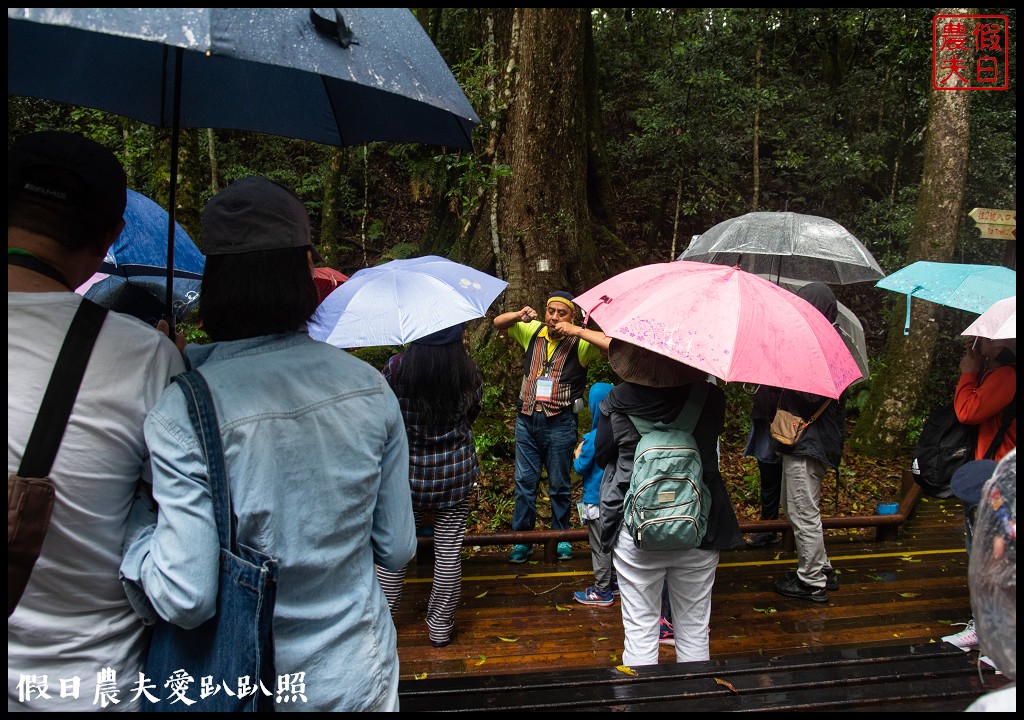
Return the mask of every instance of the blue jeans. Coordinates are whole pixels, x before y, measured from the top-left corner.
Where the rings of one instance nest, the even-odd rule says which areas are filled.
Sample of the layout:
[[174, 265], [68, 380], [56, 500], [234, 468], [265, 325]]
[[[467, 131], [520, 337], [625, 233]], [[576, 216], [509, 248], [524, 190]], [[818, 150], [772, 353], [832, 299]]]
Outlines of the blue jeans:
[[570, 411], [565, 411], [549, 418], [542, 412], [535, 412], [531, 415], [517, 414], [515, 435], [516, 450], [515, 471], [515, 502], [511, 527], [515, 531], [535, 529], [536, 521], [536, 496], [543, 465], [547, 470], [552, 514], [551, 529], [569, 529], [571, 498], [570, 473], [574, 450], [578, 440], [577, 416]]

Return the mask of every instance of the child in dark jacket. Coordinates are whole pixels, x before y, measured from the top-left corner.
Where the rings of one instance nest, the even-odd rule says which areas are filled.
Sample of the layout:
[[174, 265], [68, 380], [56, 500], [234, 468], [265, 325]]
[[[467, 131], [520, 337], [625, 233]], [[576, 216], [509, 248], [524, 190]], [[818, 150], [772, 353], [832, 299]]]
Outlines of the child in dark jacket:
[[584, 435], [576, 450], [573, 469], [583, 477], [583, 500], [580, 520], [588, 525], [591, 554], [595, 583], [584, 590], [574, 592], [574, 598], [578, 603], [607, 607], [613, 604], [617, 586], [611, 553], [602, 552], [599, 538], [596, 534], [596, 526], [591, 520], [597, 519], [600, 502], [600, 490], [604, 469], [595, 462], [594, 445], [600, 413], [599, 405], [613, 386], [604, 382], [592, 385], [589, 394], [589, 406], [592, 418], [592, 429]]

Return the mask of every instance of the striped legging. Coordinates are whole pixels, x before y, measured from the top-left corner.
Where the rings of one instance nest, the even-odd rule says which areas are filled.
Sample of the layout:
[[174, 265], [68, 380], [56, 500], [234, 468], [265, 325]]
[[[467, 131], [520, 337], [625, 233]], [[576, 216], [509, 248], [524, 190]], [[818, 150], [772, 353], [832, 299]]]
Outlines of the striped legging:
[[[433, 581], [428, 604], [426, 622], [430, 641], [437, 643], [451, 641], [455, 612], [461, 597], [461, 551], [466, 530], [469, 502], [468, 498], [454, 506], [433, 511], [434, 563]], [[401, 600], [406, 569], [393, 573], [377, 566], [377, 575], [393, 615], [396, 611]], [[417, 527], [421, 527], [426, 511], [413, 508]]]

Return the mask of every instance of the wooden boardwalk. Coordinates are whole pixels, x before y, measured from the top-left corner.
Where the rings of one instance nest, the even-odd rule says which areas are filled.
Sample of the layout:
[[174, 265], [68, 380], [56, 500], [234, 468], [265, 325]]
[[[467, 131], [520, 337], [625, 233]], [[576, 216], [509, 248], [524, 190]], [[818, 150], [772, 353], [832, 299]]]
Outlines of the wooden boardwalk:
[[[753, 660], [811, 653], [941, 643], [941, 637], [959, 630], [970, 614], [960, 501], [923, 498], [894, 541], [874, 541], [874, 531], [827, 531], [826, 545], [842, 586], [826, 605], [785, 598], [771, 591], [771, 582], [795, 566], [795, 553], [774, 547], [723, 552], [714, 589], [711, 629], [711, 662], [735, 657]], [[572, 560], [555, 563], [536, 561], [517, 566], [506, 563], [507, 548], [466, 548], [462, 599], [456, 617], [456, 631], [452, 645], [438, 649], [430, 646], [423, 619], [430, 587], [430, 564], [412, 564], [397, 621], [402, 684], [408, 688], [414, 680], [525, 673], [612, 669], [621, 664], [623, 633], [618, 602], [607, 608], [579, 605], [571, 596], [592, 582], [588, 547], [580, 543]], [[662, 645], [661, 664], [674, 663], [674, 647]]]

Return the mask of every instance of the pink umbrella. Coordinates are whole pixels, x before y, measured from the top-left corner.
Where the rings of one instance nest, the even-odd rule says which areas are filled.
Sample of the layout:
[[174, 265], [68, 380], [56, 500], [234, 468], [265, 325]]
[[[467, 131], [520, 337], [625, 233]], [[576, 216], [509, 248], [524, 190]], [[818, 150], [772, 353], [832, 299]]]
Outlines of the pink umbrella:
[[977, 319], [963, 331], [963, 335], [984, 337], [991, 339], [1016, 339], [1016, 295], [994, 303]]
[[791, 292], [753, 274], [734, 267], [687, 261], [677, 261], [638, 267], [616, 275], [575, 298], [575, 302], [592, 318], [608, 336], [627, 341], [710, 373], [721, 380], [770, 385], [836, 398], [862, 374], [839, 333], [817, 309]]

